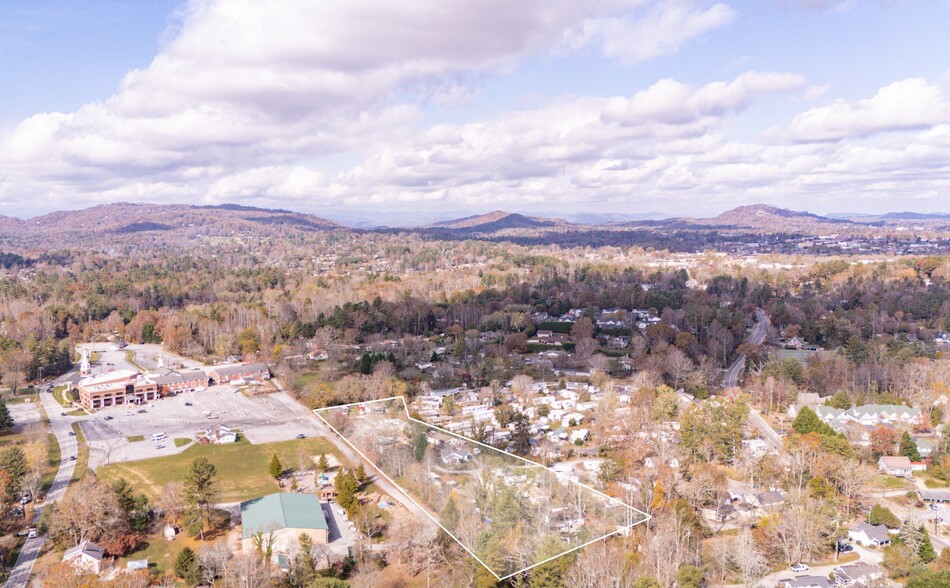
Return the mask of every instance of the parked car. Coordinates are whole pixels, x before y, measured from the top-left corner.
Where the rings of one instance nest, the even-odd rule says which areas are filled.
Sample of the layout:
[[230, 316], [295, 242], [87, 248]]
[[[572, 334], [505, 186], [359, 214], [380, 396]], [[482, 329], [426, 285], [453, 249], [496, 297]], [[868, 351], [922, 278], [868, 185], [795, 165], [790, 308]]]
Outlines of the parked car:
[[24, 505], [30, 502], [31, 500], [32, 499], [28, 496], [22, 496], [20, 500], [20, 504], [23, 505]]
[[66, 416], [68, 415], [64, 412], [61, 412], [61, 416], [65, 417]]
[[839, 553], [846, 553], [850, 552], [854, 549], [852, 545], [847, 543], [841, 543], [838, 548]]
[[69, 460], [70, 459], [72, 461], [76, 461], [77, 457], [75, 456], [70, 456]]
[[789, 567], [792, 572], [798, 573], [807, 571], [809, 568], [809, 566], [803, 563], [798, 563]]
[[106, 421], [113, 420], [113, 417], [111, 416], [105, 416], [104, 419]]
[[23, 508], [19, 507], [15, 507], [11, 509], [10, 513], [15, 516], [23, 516], [25, 513]]
[[184, 405], [187, 406], [192, 406], [194, 405], [190, 402], [185, 402]]
[[937, 505], [933, 503], [930, 503], [929, 505], [929, 509], [933, 511], [937, 511], [938, 509]]
[[74, 431], [69, 431], [68, 434], [70, 436], [74, 436], [76, 435]]
[[296, 439], [305, 439], [306, 437], [306, 435], [302, 433], [301, 433], [297, 435], [296, 434]]
[[28, 532], [28, 538], [36, 538], [37, 536], [37, 529], [33, 528], [30, 528]]
[[145, 409], [140, 409], [136, 412], [139, 414], [143, 414], [147, 412]]

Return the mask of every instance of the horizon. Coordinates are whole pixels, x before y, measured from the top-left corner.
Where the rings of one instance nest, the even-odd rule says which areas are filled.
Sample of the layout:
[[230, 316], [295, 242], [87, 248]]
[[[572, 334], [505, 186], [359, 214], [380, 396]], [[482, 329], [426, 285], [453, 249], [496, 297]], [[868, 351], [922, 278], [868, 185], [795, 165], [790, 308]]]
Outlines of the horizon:
[[[621, 213], [586, 213], [560, 214], [550, 211], [542, 214], [514, 210], [498, 209], [451, 214], [447, 216], [435, 216], [414, 222], [398, 224], [387, 224], [375, 223], [365, 217], [352, 220], [339, 220], [339, 215], [322, 215], [306, 211], [287, 208], [273, 208], [229, 202], [217, 204], [198, 204], [117, 201], [70, 209], [55, 210], [29, 217], [19, 217], [5, 214], [1, 216], [26, 222], [40, 218], [48, 214], [78, 212], [102, 206], [121, 205], [185, 206], [199, 208], [221, 208], [238, 207], [269, 212], [284, 212], [294, 214], [312, 215], [352, 229], [373, 229], [378, 228], [409, 229], [426, 228], [435, 224], [450, 223], [467, 219], [473, 219], [498, 213], [509, 215], [517, 215], [555, 221], [564, 221], [575, 224], [597, 226], [617, 222], [659, 221], [680, 218], [705, 219], [713, 218], [740, 208], [763, 206], [796, 213], [811, 214], [834, 220], [865, 216], [874, 217], [886, 215], [916, 214], [940, 216], [950, 216], [950, 212], [923, 212], [911, 210], [891, 210], [881, 213], [865, 213], [841, 211], [821, 212], [780, 207], [762, 202], [734, 206], [706, 216], [692, 216], [652, 211], [625, 214]], [[592, 220], [599, 216], [601, 220]], [[586, 218], [591, 220], [576, 220]]]
[[564, 3], [492, 7], [466, 0], [449, 9], [364, 1], [343, 4], [241, 3], [236, 0], [168, 0], [126, 7], [99, 0], [81, 4], [58, 0], [41, 7], [22, 0], [0, 6], [0, 79], [18, 90], [0, 96], [0, 214], [30, 219], [47, 212], [119, 201], [249, 205], [297, 210], [349, 223], [392, 224], [427, 222], [501, 208], [531, 215], [628, 214], [632, 211], [658, 211], [675, 216], [709, 216], [740, 205], [764, 203], [783, 208], [876, 214], [899, 209], [938, 213], [950, 187], [950, 65], [938, 56], [950, 54], [950, 41], [940, 25], [950, 20], [950, 6], [822, 0], [729, 1]]

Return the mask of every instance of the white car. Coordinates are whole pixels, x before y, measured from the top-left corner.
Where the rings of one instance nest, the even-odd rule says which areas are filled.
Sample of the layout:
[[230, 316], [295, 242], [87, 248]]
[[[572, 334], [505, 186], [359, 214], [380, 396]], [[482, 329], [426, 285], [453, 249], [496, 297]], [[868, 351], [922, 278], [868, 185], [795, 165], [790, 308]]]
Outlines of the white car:
[[808, 565], [801, 563], [797, 563], [789, 567], [792, 572], [798, 573], [807, 571], [810, 567]]
[[37, 537], [37, 530], [34, 528], [30, 528], [28, 534], [28, 538], [32, 539]]

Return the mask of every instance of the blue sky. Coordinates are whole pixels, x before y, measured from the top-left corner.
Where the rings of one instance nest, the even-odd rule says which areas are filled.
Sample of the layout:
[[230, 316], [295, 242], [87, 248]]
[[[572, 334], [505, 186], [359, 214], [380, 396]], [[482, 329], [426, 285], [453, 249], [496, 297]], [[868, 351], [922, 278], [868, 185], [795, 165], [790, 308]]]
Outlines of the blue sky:
[[950, 2], [767, 0], [736, 2], [609, 0], [588, 2], [527, 0], [515, 6], [499, 0], [395, 3], [376, 0], [329, 2], [227, 0], [122, 2], [6, 1], [0, 10], [0, 214], [24, 217], [113, 201], [231, 203], [296, 209], [350, 222], [408, 224], [497, 209], [558, 216], [592, 212], [630, 214], [653, 210], [675, 215], [706, 215], [755, 201], [818, 212], [950, 211], [950, 71]]

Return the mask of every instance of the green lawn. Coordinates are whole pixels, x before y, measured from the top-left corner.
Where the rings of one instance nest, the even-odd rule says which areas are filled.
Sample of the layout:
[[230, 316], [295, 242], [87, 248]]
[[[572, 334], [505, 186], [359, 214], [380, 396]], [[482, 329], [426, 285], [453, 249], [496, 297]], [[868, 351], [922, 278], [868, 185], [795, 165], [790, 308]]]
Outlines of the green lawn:
[[47, 468], [42, 478], [42, 486], [44, 494], [48, 492], [52, 484], [59, 467], [61, 458], [61, 450], [55, 435], [48, 432], [48, 453]]
[[144, 435], [133, 435], [135, 436], [131, 436], [127, 437], [127, 441], [131, 443], [134, 442], [141, 442], [145, 440], [145, 439]]
[[89, 455], [89, 450], [81, 428], [79, 423], [73, 423], [71, 426], [76, 435], [78, 447], [77, 452], [77, 458], [75, 468], [70, 483], [81, 481], [84, 477], [87, 470]]
[[226, 445], [203, 445], [195, 443], [177, 455], [130, 462], [112, 464], [98, 468], [97, 475], [100, 480], [109, 482], [124, 477], [152, 499], [157, 497], [167, 482], [184, 480], [191, 463], [196, 457], [206, 457], [217, 469], [221, 502], [236, 502], [261, 496], [279, 490], [277, 483], [268, 473], [268, 465], [274, 452], [286, 468], [295, 468], [301, 455], [306, 458], [324, 453], [338, 455], [331, 444], [320, 438], [251, 445], [242, 437], [237, 443]]
[[188, 438], [175, 438], [174, 443], [176, 447], [182, 447], [187, 445], [192, 442], [192, 439]]

